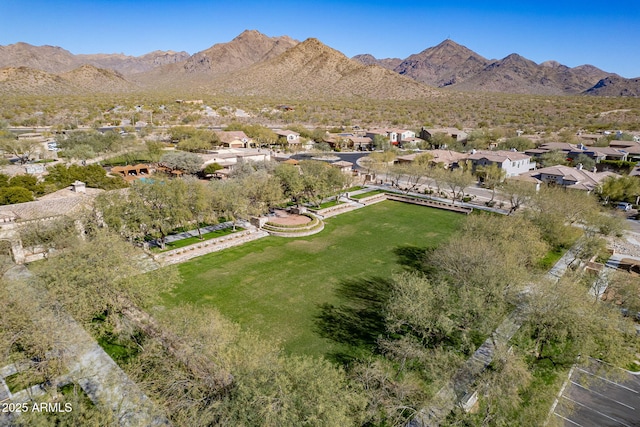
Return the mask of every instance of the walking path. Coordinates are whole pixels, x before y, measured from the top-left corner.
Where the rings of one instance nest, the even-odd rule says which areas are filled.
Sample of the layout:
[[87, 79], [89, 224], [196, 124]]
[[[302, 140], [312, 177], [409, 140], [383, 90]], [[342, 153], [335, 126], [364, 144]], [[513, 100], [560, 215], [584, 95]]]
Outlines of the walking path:
[[[169, 421], [155, 405], [139, 388], [100, 346], [73, 318], [59, 309], [55, 311], [49, 307], [41, 307], [34, 304], [33, 317], [46, 319], [56, 323], [49, 329], [53, 339], [59, 346], [55, 351], [61, 354], [69, 372], [56, 382], [63, 384], [70, 380], [78, 384], [96, 405], [105, 405], [111, 409], [120, 426], [158, 426], [169, 425]], [[11, 280], [10, 293], [16, 292], [34, 301], [42, 301], [43, 292], [27, 282], [31, 274], [24, 265], [16, 265], [6, 273], [5, 277]], [[38, 386], [12, 394], [6, 385], [4, 372], [10, 375], [19, 367], [11, 365], [0, 369], [0, 399], [6, 398], [15, 403], [29, 402], [32, 393], [39, 394], [42, 389]], [[0, 414], [0, 425], [11, 425], [11, 420], [7, 414]]]
[[[472, 388], [479, 376], [492, 361], [497, 343], [505, 344], [512, 338], [522, 325], [525, 319], [522, 314], [522, 306], [518, 308], [508, 315], [493, 333], [476, 351], [446, 384], [438, 392], [433, 400], [434, 404], [419, 410], [414, 418], [408, 423], [408, 427], [427, 427], [438, 426]], [[562, 257], [546, 275], [548, 279], [557, 281], [563, 275], [579, 249], [579, 241], [568, 251]]]

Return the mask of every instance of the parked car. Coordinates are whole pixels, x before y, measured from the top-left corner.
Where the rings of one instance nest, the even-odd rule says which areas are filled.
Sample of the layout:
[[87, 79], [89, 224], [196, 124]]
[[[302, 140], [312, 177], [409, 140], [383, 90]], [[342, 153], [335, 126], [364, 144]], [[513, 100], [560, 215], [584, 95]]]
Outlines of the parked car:
[[620, 202], [616, 205], [616, 209], [618, 209], [626, 212], [632, 209], [632, 204], [627, 202]]

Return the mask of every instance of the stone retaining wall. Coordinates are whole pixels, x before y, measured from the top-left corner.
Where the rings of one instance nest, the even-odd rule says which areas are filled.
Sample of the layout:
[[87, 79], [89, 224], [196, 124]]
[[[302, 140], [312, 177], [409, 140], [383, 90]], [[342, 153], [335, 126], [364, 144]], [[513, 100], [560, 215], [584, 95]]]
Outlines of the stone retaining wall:
[[393, 194], [387, 193], [385, 198], [389, 200], [397, 201], [414, 204], [457, 212], [466, 214], [470, 214], [474, 209], [455, 205], [448, 203], [425, 199], [409, 196], [397, 194]]
[[200, 242], [181, 248], [176, 249], [158, 254], [153, 255], [154, 260], [164, 265], [169, 265], [183, 262], [196, 257], [246, 243], [269, 235], [267, 232], [259, 230], [246, 230], [221, 237]]
[[387, 194], [385, 193], [379, 193], [374, 195], [357, 199], [350, 199], [357, 203], [362, 203], [360, 204], [368, 205], [380, 202], [386, 200], [387, 200]]
[[280, 237], [301, 237], [308, 236], [316, 234], [320, 232], [324, 229], [324, 224], [321, 220], [319, 223], [313, 226], [315, 227], [303, 229], [305, 228], [298, 229], [301, 231], [292, 231], [295, 229], [291, 229], [291, 231], [285, 231], [285, 229], [276, 230], [272, 229], [265, 229], [269, 234]]
[[358, 208], [358, 206], [354, 206], [348, 203], [342, 203], [342, 204], [324, 209], [314, 210], [309, 208], [309, 211], [323, 218], [327, 218], [346, 212], [353, 210]]

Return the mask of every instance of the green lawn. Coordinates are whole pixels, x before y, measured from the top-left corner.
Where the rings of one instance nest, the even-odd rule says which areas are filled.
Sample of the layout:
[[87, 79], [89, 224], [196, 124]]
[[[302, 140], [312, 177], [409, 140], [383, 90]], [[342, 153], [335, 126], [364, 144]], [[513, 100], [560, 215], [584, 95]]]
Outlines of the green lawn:
[[366, 192], [351, 196], [352, 199], [360, 199], [373, 196], [379, 194], [386, 193], [388, 192], [384, 190], [374, 189], [374, 190]]
[[[249, 329], [257, 331], [265, 337], [278, 338], [288, 352], [319, 355], [338, 350], [337, 345], [317, 335], [313, 318], [318, 314], [318, 305], [322, 303], [339, 303], [333, 291], [339, 280], [378, 276], [389, 277], [391, 273], [402, 269], [395, 251], [407, 247], [433, 247], [453, 232], [466, 216], [441, 210], [389, 201], [381, 203], [327, 219], [325, 229], [317, 235], [292, 239], [288, 238], [269, 237], [194, 259], [179, 266], [182, 282], [165, 301], [168, 306], [190, 302], [217, 307], [224, 315]], [[416, 253], [410, 250], [402, 253]]]

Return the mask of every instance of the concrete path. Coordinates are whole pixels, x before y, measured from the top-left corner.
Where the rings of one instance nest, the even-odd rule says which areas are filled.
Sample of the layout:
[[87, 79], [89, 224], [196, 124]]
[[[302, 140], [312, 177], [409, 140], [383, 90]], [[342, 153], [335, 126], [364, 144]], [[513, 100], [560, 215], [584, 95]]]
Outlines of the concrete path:
[[[166, 417], [86, 331], [72, 317], [58, 309], [54, 310], [50, 307], [39, 307], [34, 304], [33, 318], [43, 318], [56, 323], [50, 330], [55, 342], [60, 344], [56, 350], [61, 353], [69, 371], [67, 376], [81, 386], [84, 391], [95, 404], [110, 407], [120, 426], [158, 426], [170, 424]], [[17, 265], [8, 271], [4, 276], [12, 281], [9, 290], [20, 294], [34, 301], [42, 301], [44, 291], [27, 282], [31, 274], [24, 265]], [[21, 402], [29, 398], [28, 393], [20, 393], [12, 394], [0, 384], [0, 393], [4, 392], [13, 401]], [[2, 415], [0, 413], [0, 425], [3, 425]]]

